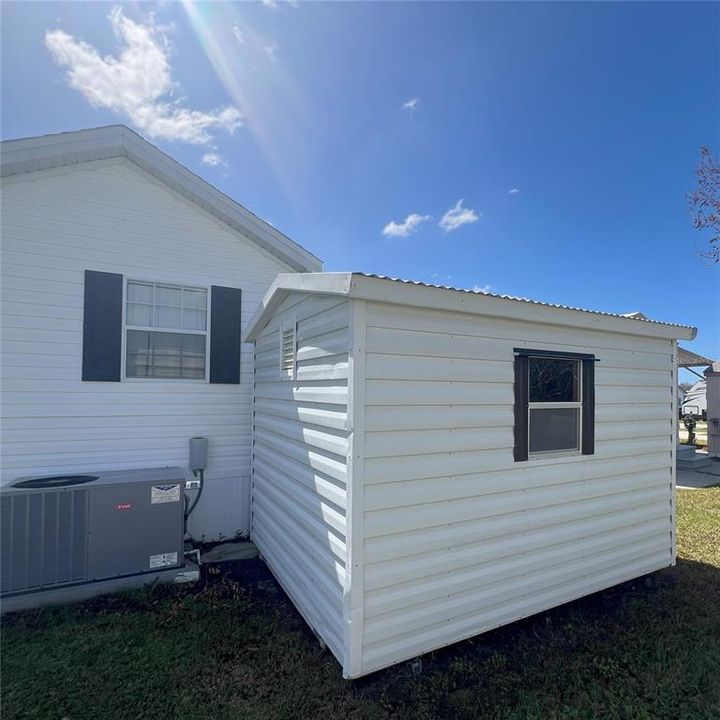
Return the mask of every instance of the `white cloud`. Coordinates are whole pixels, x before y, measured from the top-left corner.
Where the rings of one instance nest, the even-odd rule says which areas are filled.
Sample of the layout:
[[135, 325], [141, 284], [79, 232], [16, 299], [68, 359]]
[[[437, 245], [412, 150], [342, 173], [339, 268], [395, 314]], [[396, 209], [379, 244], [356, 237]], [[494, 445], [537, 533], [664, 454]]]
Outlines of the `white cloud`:
[[447, 232], [453, 231], [463, 225], [476, 222], [480, 216], [472, 209], [462, 207], [463, 199], [460, 199], [455, 206], [445, 213], [439, 222], [439, 226]]
[[299, 0], [261, 0], [262, 4], [267, 7], [276, 8], [283, 2], [287, 5], [296, 8], [299, 4]]
[[405, 237], [416, 231], [417, 227], [422, 223], [430, 219], [430, 215], [420, 215], [416, 213], [411, 213], [400, 223], [393, 221], [389, 222], [383, 229], [383, 235], [390, 237]]
[[516, 194], [520, 192], [521, 191], [517, 188], [513, 188], [509, 190], [509, 194]]
[[178, 86], [172, 79], [169, 59], [170, 47], [164, 29], [156, 25], [151, 15], [142, 22], [136, 22], [124, 16], [122, 8], [114, 7], [108, 17], [119, 44], [117, 56], [101, 56], [95, 47], [60, 30], [46, 31], [45, 44], [57, 64], [68, 68], [66, 78], [68, 85], [82, 93], [93, 106], [111, 109], [127, 117], [133, 125], [150, 137], [181, 141], [196, 144], [207, 144], [213, 140], [212, 130], [223, 129], [231, 133], [243, 124], [239, 109], [232, 106], [210, 111], [200, 111], [179, 106], [178, 101], [171, 101], [170, 97]]
[[221, 155], [216, 152], [207, 152], [202, 157], [202, 162], [207, 165], [214, 167], [221, 166], [227, 167], [227, 164]]
[[485, 286], [475, 285], [472, 287], [472, 291], [478, 293], [487, 294], [492, 292], [492, 288], [490, 284], [483, 285]]
[[232, 31], [236, 39], [240, 44], [244, 44], [245, 40], [245, 36], [243, 32], [237, 23], [232, 27]]
[[419, 102], [419, 98], [414, 97], [403, 103], [402, 108], [404, 110], [408, 110], [412, 114], [416, 109]]
[[264, 50], [271, 62], [275, 63], [277, 60], [276, 54], [277, 50], [277, 46], [274, 44], [269, 44], [264, 47]]

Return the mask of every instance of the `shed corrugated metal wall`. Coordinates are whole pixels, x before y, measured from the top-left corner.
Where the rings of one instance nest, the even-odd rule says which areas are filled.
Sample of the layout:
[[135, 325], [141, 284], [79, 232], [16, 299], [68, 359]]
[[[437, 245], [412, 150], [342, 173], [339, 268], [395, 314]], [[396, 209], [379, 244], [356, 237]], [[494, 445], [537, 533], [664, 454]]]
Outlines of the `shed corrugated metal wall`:
[[[348, 303], [345, 299], [292, 294], [286, 299], [260, 334], [255, 344], [255, 380], [252, 500], [252, 537], [268, 564], [309, 624], [318, 632], [341, 662], [343, 657], [343, 595], [345, 587], [346, 546], [346, 498], [348, 462]], [[280, 328], [296, 324], [297, 352], [295, 379], [280, 379]]]

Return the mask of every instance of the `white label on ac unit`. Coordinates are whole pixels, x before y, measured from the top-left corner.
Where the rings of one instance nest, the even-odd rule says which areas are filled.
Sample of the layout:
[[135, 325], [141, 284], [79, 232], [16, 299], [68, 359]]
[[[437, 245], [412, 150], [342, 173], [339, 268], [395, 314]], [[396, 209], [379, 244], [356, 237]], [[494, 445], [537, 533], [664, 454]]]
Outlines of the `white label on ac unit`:
[[177, 565], [178, 559], [178, 552], [173, 552], [171, 553], [166, 553], [151, 555], [149, 559], [149, 565], [150, 569], [168, 566]]
[[151, 491], [151, 504], [158, 504], [180, 502], [181, 497], [180, 486], [179, 484], [175, 484], [171, 485], [166, 485], [152, 486]]

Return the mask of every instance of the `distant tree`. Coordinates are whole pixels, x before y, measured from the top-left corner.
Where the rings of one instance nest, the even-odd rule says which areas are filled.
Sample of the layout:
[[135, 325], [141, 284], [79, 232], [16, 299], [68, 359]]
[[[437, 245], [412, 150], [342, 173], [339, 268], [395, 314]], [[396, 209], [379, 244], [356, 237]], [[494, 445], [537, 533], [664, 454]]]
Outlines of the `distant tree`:
[[689, 382], [683, 382], [679, 383], [679, 388], [685, 392], [687, 392], [693, 387], [693, 383]]
[[700, 159], [695, 170], [698, 186], [688, 196], [693, 228], [700, 230], [710, 230], [709, 247], [708, 251], [700, 251], [699, 255], [715, 263], [720, 263], [720, 163], [707, 146], [700, 149]]

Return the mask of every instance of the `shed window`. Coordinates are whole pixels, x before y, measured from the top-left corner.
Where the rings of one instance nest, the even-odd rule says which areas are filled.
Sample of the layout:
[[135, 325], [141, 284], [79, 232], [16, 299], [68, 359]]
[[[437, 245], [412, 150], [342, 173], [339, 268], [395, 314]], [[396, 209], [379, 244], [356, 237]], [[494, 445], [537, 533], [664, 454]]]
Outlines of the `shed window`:
[[526, 460], [531, 457], [557, 453], [572, 453], [594, 454], [594, 355], [575, 355], [567, 353], [515, 349], [515, 460]]
[[206, 288], [127, 280], [126, 301], [125, 376], [131, 378], [206, 379], [207, 359], [207, 320], [208, 292]]
[[279, 353], [280, 371], [280, 378], [284, 380], [291, 380], [295, 378], [296, 350], [296, 322], [283, 324], [281, 328]]

